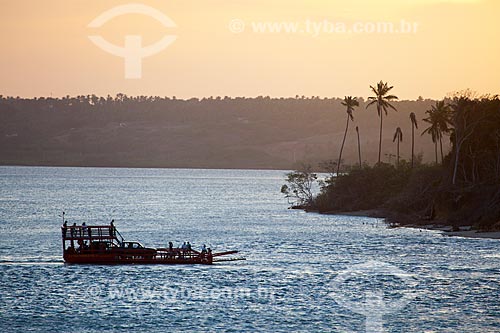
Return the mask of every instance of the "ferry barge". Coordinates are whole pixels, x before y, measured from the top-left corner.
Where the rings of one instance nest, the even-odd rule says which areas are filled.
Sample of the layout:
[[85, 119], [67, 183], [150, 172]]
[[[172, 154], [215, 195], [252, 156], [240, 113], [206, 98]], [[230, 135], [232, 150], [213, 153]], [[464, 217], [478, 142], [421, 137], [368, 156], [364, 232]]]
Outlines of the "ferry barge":
[[138, 242], [132, 241], [125, 241], [114, 225], [102, 225], [88, 226], [84, 225], [78, 226], [74, 224], [69, 227], [65, 221], [62, 227], [62, 235], [63, 257], [65, 262], [71, 264], [197, 264], [210, 265], [215, 262], [222, 261], [244, 260], [244, 258], [234, 258], [224, 259], [219, 257], [236, 253], [239, 251], [231, 251], [216, 253], [212, 253], [211, 249], [204, 249], [201, 251], [196, 251], [190, 247], [174, 248], [171, 242], [169, 248], [151, 248], [145, 247]]

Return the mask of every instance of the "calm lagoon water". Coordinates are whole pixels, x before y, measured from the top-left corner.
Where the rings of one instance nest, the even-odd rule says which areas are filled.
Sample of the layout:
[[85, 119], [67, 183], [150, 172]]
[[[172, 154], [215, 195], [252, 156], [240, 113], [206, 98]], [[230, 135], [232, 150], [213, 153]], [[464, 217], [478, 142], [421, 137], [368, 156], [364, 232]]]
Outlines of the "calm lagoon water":
[[[0, 332], [132, 332], [365, 332], [365, 315], [353, 311], [365, 313], [372, 296], [382, 310], [396, 304], [392, 312], [380, 317], [385, 332], [500, 332], [500, 241], [443, 237], [437, 232], [408, 229], [387, 229], [380, 220], [360, 217], [324, 216], [289, 210], [279, 191], [285, 171], [17, 167], [0, 167]], [[115, 218], [115, 225], [126, 239], [139, 241], [148, 246], [166, 246], [170, 240], [177, 244], [188, 240], [197, 248], [205, 243], [217, 251], [238, 249], [247, 260], [207, 266], [88, 266], [66, 265], [62, 262], [60, 230], [63, 209], [69, 223], [106, 224]], [[369, 262], [373, 265], [366, 271], [360, 266]], [[377, 271], [377, 267], [390, 267], [388, 272]], [[403, 298], [408, 297], [405, 303], [396, 303]]]

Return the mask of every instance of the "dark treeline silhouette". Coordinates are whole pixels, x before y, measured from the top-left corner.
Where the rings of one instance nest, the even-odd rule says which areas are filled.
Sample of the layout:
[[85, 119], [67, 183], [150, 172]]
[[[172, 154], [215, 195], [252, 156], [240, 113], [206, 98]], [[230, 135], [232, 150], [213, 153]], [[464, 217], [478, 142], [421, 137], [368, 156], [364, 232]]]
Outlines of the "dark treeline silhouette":
[[[92, 166], [173, 167], [240, 168], [262, 168], [291, 169], [300, 161], [322, 161], [339, 154], [338, 139], [344, 135], [345, 109], [340, 98], [326, 98], [297, 96], [293, 98], [276, 98], [264, 97], [248, 98], [212, 97], [199, 99], [195, 98], [184, 100], [175, 98], [141, 96], [135, 97], [119, 94], [115, 96], [100, 97], [92, 95], [58, 98], [17, 98], [0, 96], [0, 164]], [[355, 124], [359, 129], [364, 161], [372, 162], [378, 154], [371, 143], [375, 139], [372, 134], [378, 131], [376, 113], [366, 109], [366, 101], [359, 97], [360, 110], [356, 114]], [[434, 101], [422, 99], [418, 101], [402, 101], [395, 104], [400, 112], [394, 112], [387, 120], [385, 129], [390, 132], [396, 123], [406, 124], [405, 113], [414, 112], [421, 118]], [[357, 137], [353, 130], [347, 134], [345, 150], [342, 157], [347, 164], [358, 160]], [[421, 137], [416, 150], [431, 159], [433, 146], [428, 137]]]
[[[92, 166], [250, 168], [292, 169], [299, 161], [317, 161], [326, 160], [339, 155], [339, 140], [345, 133], [345, 109], [340, 98], [326, 98], [297, 96], [293, 98], [273, 98], [267, 97], [245, 98], [215, 97], [183, 100], [174, 98], [141, 96], [135, 97], [119, 94], [115, 96], [100, 97], [92, 95], [58, 98], [17, 98], [0, 96], [0, 164]], [[358, 96], [360, 106], [356, 112], [354, 124], [359, 130], [363, 162], [376, 162], [377, 150], [372, 143], [378, 138], [377, 113], [366, 109], [367, 102]], [[393, 112], [384, 122], [384, 131], [392, 132], [395, 126], [401, 126], [404, 131], [411, 129], [406, 121], [408, 112], [415, 112], [421, 120], [434, 101], [421, 99], [417, 101], [392, 102], [400, 112]], [[347, 163], [359, 162], [357, 134], [352, 127], [347, 135], [342, 159]], [[424, 153], [424, 158], [433, 159], [433, 143], [427, 136], [417, 136], [416, 153]], [[389, 137], [383, 147], [390, 147]], [[403, 145], [400, 149], [404, 152], [408, 151]], [[410, 158], [404, 154], [401, 158]]]
[[[297, 96], [293, 98], [272, 98], [268, 97], [242, 98], [219, 97], [183, 99], [143, 96], [132, 97], [122, 94], [114, 96], [101, 97], [93, 95], [58, 98], [20, 98], [0, 96], [0, 164], [91, 166], [184, 167], [227, 168], [264, 168], [289, 169], [301, 161], [319, 161], [339, 156], [339, 142], [345, 133], [345, 107], [341, 98], [326, 98]], [[377, 158], [377, 147], [372, 142], [378, 142], [378, 115], [370, 109], [366, 110], [367, 101], [358, 96], [360, 107], [356, 110], [354, 124], [359, 130], [360, 142], [358, 151], [357, 134], [352, 127], [347, 134], [342, 159], [346, 164], [359, 162], [359, 150], [364, 162], [374, 162]], [[391, 102], [399, 110], [384, 119], [384, 147], [389, 149], [394, 128], [400, 125], [404, 133], [412, 128], [407, 120], [409, 112], [414, 112], [420, 120], [425, 117], [425, 113], [436, 101], [420, 99], [416, 101]], [[425, 159], [433, 159], [434, 146], [429, 137], [416, 135], [416, 154], [423, 153]], [[406, 145], [411, 142], [402, 142], [401, 148], [403, 160], [410, 158]], [[445, 151], [448, 147], [447, 142], [443, 142]]]

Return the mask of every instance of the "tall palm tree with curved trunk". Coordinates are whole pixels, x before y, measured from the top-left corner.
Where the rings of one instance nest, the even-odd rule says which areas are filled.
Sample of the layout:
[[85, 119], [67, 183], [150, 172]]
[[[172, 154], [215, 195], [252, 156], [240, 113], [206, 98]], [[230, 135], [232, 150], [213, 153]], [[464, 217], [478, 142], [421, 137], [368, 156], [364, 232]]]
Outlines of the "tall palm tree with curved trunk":
[[362, 168], [361, 150], [360, 147], [360, 140], [359, 129], [357, 125], [356, 127], [357, 137], [358, 149], [359, 165], [360, 168]]
[[426, 134], [430, 134], [433, 142], [435, 146], [435, 163], [438, 164], [438, 160], [437, 143], [439, 139], [440, 141], [440, 133], [436, 123], [435, 123], [430, 117], [423, 120], [431, 124], [427, 129], [426, 128], [422, 134], [422, 135]]
[[443, 161], [443, 153], [442, 140], [443, 134], [446, 134], [450, 132], [449, 123], [450, 125], [450, 117], [451, 111], [450, 106], [443, 101], [438, 101], [434, 107], [433, 105], [431, 110], [437, 114], [437, 118], [438, 126], [440, 134], [439, 137], [440, 150], [441, 160], [441, 164]]
[[440, 147], [441, 163], [443, 162], [444, 156], [443, 158], [442, 140], [443, 134], [449, 133], [450, 113], [450, 107], [443, 101], [437, 101], [435, 105], [431, 107], [431, 109], [427, 111], [428, 117], [423, 120], [431, 125], [425, 130], [423, 134], [427, 133], [431, 135], [432, 139], [435, 144], [436, 164], [438, 163], [437, 154], [437, 144], [439, 140]]
[[372, 102], [368, 103], [367, 108], [375, 103], [377, 110], [378, 115], [380, 118], [380, 128], [379, 143], [378, 160], [378, 164], [380, 164], [381, 160], [382, 141], [383, 119], [383, 113], [387, 116], [389, 107], [395, 111], [397, 111], [396, 109], [390, 102], [398, 99], [398, 97], [394, 95], [389, 95], [389, 93], [393, 88], [393, 86], [389, 86], [381, 80], [376, 87], [370, 86], [371, 90], [376, 95], [368, 98]]
[[355, 107], [359, 106], [359, 103], [356, 98], [357, 97], [347, 96], [343, 100], [342, 105], [346, 106], [347, 119], [345, 131], [340, 151], [337, 167], [337, 171], [336, 175], [338, 176], [339, 174], [341, 162], [342, 155], [348, 129], [350, 120], [354, 120], [353, 116], [353, 112]]
[[418, 126], [416, 116], [414, 112], [411, 112], [410, 114], [410, 118], [412, 125], [412, 143], [411, 162], [411, 168], [415, 167], [414, 166], [414, 135], [415, 129], [418, 129]]
[[397, 168], [399, 168], [400, 154], [400, 142], [404, 141], [403, 140], [403, 135], [402, 131], [400, 127], [397, 127], [393, 138], [393, 142], [395, 142], [397, 139], [397, 165], [396, 163]]

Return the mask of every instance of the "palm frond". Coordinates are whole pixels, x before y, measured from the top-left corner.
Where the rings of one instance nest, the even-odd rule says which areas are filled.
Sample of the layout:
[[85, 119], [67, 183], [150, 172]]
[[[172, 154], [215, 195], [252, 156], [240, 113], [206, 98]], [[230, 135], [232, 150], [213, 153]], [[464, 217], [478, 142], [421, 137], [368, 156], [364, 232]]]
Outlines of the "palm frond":
[[388, 103], [386, 104], [392, 109], [397, 112], [397, 110], [392, 104]]
[[416, 117], [416, 114], [413, 112], [411, 112], [409, 117], [410, 117], [411, 122], [413, 126], [415, 126], [416, 129], [418, 129], [418, 125]]
[[404, 141], [403, 140], [403, 135], [402, 131], [400, 127], [397, 127], [395, 132], [394, 134], [393, 141], [394, 143], [397, 139], [400, 142]]
[[388, 100], [394, 100], [398, 99], [398, 97], [394, 95], [388, 95], [390, 96], [385, 96], [385, 99]]
[[367, 108], [372, 105], [376, 103], [378, 101], [376, 99], [372, 99], [370, 96], [369, 100], [370, 98], [371, 102], [367, 104], [366, 108]]

